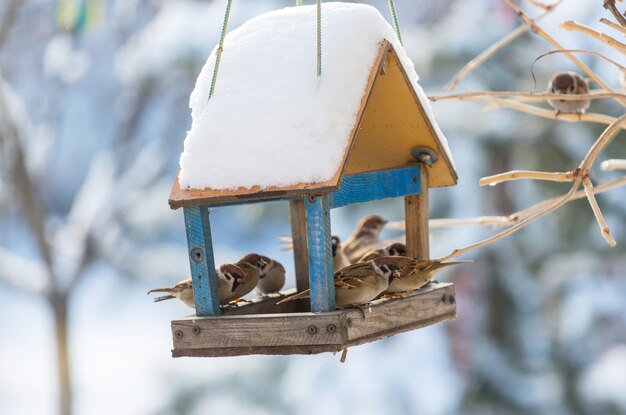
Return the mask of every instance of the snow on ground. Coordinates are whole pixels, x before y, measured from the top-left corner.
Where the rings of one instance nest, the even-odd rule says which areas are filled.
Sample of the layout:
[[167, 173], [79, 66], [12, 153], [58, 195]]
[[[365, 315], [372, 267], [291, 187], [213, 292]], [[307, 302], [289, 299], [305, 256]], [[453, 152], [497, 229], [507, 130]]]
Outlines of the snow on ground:
[[[190, 99], [193, 122], [185, 141], [185, 147], [180, 159], [180, 183], [183, 188], [222, 188], [284, 186], [301, 182], [323, 182], [334, 176], [342, 159], [360, 104], [369, 74], [379, 50], [378, 44], [385, 39], [393, 44], [420, 99], [433, 121], [432, 111], [418, 80], [413, 64], [396, 38], [392, 28], [375, 8], [363, 4], [325, 3], [322, 12], [322, 77], [316, 76], [316, 6], [291, 7], [265, 14], [251, 20], [227, 35], [214, 94], [209, 102], [208, 98], [216, 57], [216, 48], [205, 63]], [[441, 140], [447, 148], [445, 139], [436, 126]]]

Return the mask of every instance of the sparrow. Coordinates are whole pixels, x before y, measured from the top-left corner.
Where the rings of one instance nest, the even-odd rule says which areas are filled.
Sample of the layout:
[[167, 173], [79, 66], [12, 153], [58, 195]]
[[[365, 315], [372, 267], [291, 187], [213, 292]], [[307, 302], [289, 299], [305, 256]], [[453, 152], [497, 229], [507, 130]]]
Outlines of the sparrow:
[[[218, 298], [221, 306], [226, 304], [237, 297], [236, 292], [239, 287], [245, 284], [245, 275], [243, 270], [238, 266], [231, 264], [224, 264], [216, 271], [217, 275]], [[149, 290], [148, 295], [154, 292], [167, 293], [167, 295], [154, 298], [154, 302], [158, 302], [171, 299], [177, 298], [189, 307], [195, 308], [193, 285], [192, 279], [186, 279], [169, 288], [157, 288]]]
[[417, 289], [421, 288], [430, 282], [434, 275], [444, 268], [454, 265], [474, 262], [472, 261], [457, 261], [443, 262], [434, 260], [416, 259], [408, 257], [393, 257], [402, 270], [403, 276], [390, 282], [389, 286], [385, 291], [386, 294], [394, 294], [410, 292]]
[[[589, 90], [589, 85], [588, 80], [573, 72], [567, 71], [554, 73], [548, 84], [547, 92], [551, 94], [564, 94], [568, 95], [573, 94], [577, 95], [584, 94], [588, 94]], [[561, 113], [567, 113], [584, 114], [590, 104], [590, 99], [585, 99], [581, 100], [549, 100], [550, 105], [556, 109], [557, 114]]]
[[381, 241], [379, 237], [381, 230], [388, 221], [377, 215], [369, 215], [361, 219], [354, 232], [345, 242], [343, 245], [343, 251], [349, 259], [351, 263], [356, 263], [360, 257], [364, 255], [368, 251], [382, 245]]
[[264, 263], [256, 287], [256, 291], [262, 295], [277, 293], [282, 289], [285, 283], [285, 268], [281, 263], [265, 256], [260, 256]]
[[245, 255], [234, 264], [239, 267], [244, 271], [246, 278], [245, 284], [239, 287], [236, 291], [237, 298], [241, 298], [254, 290], [260, 279], [264, 268], [270, 260], [266, 257], [256, 253], [250, 253]]
[[339, 237], [334, 235], [331, 237], [334, 272], [335, 272], [351, 264], [347, 256], [344, 251]]
[[388, 256], [406, 256], [406, 245], [400, 242], [397, 242], [386, 245], [385, 247], [369, 251], [362, 256], [357, 262], [365, 262], [379, 257]]
[[[345, 267], [334, 273], [335, 303], [337, 308], [343, 308], [351, 306], [362, 306], [367, 304], [373, 300], [388, 288], [390, 282], [402, 277], [402, 270], [396, 261], [394, 257], [382, 257], [363, 263], [355, 264]], [[277, 304], [302, 298], [306, 298], [310, 297], [310, 290], [305, 290], [278, 302]]]

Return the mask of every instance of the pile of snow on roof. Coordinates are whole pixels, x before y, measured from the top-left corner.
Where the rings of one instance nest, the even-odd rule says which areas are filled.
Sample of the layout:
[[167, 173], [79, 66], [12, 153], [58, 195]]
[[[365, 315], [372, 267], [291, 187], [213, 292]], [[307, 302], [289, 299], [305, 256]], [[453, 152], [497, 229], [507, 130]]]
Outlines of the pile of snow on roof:
[[[193, 125], [187, 135], [180, 161], [179, 183], [182, 188], [203, 189], [227, 189], [294, 185], [298, 183], [318, 183], [332, 179], [340, 166], [371, 70], [379, 50], [379, 43], [386, 39], [392, 43], [423, 105], [433, 121], [430, 105], [420, 85], [412, 63], [395, 37], [393, 29], [375, 8], [367, 5], [346, 3], [325, 3], [322, 10], [322, 76], [318, 79], [316, 71], [316, 6], [291, 7], [267, 13], [250, 20], [226, 36], [214, 95], [208, 100], [217, 47], [213, 51], [202, 69], [190, 98]], [[435, 125], [441, 140], [446, 146], [444, 137]]]

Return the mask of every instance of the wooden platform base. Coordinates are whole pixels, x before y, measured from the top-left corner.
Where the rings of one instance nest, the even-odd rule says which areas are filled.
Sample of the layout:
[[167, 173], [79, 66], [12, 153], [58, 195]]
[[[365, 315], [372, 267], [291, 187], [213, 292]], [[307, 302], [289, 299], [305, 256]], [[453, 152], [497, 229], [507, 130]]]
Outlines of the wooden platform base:
[[431, 283], [426, 287], [403, 298], [380, 299], [373, 303], [369, 311], [353, 308], [323, 313], [313, 313], [306, 311], [308, 300], [302, 300], [276, 305], [278, 298], [271, 298], [225, 310], [223, 315], [218, 317], [202, 317], [192, 316], [172, 321], [173, 348], [172, 357], [211, 357], [259, 354], [274, 355], [299, 354], [314, 354], [326, 352], [334, 352], [446, 320], [456, 319], [456, 303], [453, 283]]

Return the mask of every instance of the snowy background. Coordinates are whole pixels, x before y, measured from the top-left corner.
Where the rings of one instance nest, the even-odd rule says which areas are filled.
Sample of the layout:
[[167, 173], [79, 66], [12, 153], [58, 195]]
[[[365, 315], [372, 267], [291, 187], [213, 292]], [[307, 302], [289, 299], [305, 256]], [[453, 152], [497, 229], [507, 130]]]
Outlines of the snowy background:
[[[338, 414], [617, 414], [626, 413], [626, 226], [626, 190], [620, 189], [598, 198], [619, 245], [610, 250], [601, 238], [587, 202], [575, 202], [506, 240], [468, 255], [477, 262], [440, 278], [457, 283], [458, 320], [351, 349], [345, 365], [332, 355], [209, 359], [172, 359], [169, 321], [190, 311], [177, 302], [153, 304], [145, 294], [148, 289], [188, 277], [182, 212], [168, 210], [167, 198], [191, 118], [187, 102], [199, 71], [218, 39], [226, 1], [186, 0], [2, 0], [0, 8], [0, 414], [58, 414], [58, 389], [54, 315], [67, 306], [74, 414], [304, 414], [315, 413]], [[511, 169], [566, 170], [577, 164], [603, 127], [552, 122], [504, 110], [484, 111], [473, 103], [435, 102], [434, 112], [450, 143], [460, 177], [458, 187], [432, 191], [432, 217], [462, 217], [511, 213], [566, 190], [567, 184], [517, 182], [493, 188], [478, 188], [479, 177]], [[502, 2], [491, 0], [396, 1], [405, 46], [428, 93], [438, 93], [464, 63], [520, 23]], [[254, 249], [282, 260], [293, 275], [290, 255], [280, 251], [276, 236], [289, 233], [286, 204], [272, 204], [216, 210], [213, 225], [217, 262], [228, 262]], [[462, 83], [461, 90], [534, 90], [529, 69], [533, 59], [550, 48], [543, 40], [526, 34]], [[558, 22], [571, 19], [590, 24], [607, 15], [600, 2], [563, 1], [556, 14], [541, 23], [570, 48], [596, 47], [590, 41], [557, 29]], [[394, 221], [403, 217], [401, 200], [362, 205], [333, 211], [333, 233], [346, 237], [363, 214], [379, 213]], [[489, 229], [467, 228], [433, 232], [433, 257], [488, 235]], [[261, 13], [294, 4], [290, 1], [234, 0], [230, 29]], [[540, 90], [554, 70], [574, 69], [564, 57], [551, 56], [535, 65]], [[616, 70], [593, 58], [583, 58], [613, 86], [618, 86]], [[622, 110], [610, 102], [593, 102], [591, 111], [619, 115]], [[620, 138], [608, 149], [606, 158], [625, 158], [626, 146]], [[386, 0], [369, 1], [389, 19]], [[593, 171], [594, 180], [604, 182], [615, 175]]]

